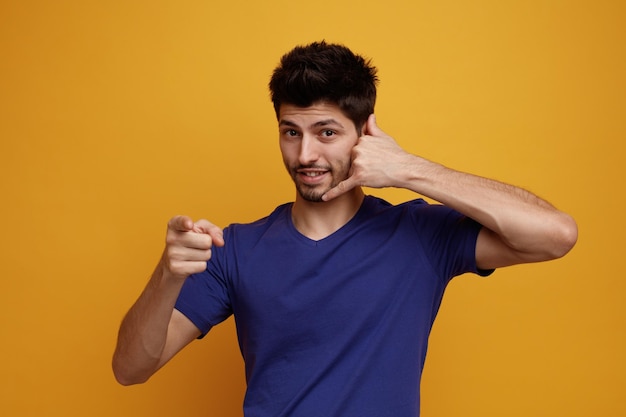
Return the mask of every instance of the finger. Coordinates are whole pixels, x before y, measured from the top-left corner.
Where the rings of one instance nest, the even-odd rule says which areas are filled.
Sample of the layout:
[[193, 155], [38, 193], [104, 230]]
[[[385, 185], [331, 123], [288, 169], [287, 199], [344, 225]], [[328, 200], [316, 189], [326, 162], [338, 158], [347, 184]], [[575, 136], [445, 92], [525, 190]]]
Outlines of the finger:
[[190, 261], [207, 261], [211, 256], [212, 252], [210, 238], [208, 235], [196, 235], [199, 236], [204, 236], [205, 240], [204, 242], [186, 242], [186, 244], [178, 245], [169, 245], [166, 249], [167, 256], [170, 260], [183, 262]]
[[187, 277], [190, 275], [200, 273], [207, 269], [207, 260], [191, 261], [177, 261], [175, 260], [170, 262], [167, 266], [170, 271], [174, 274], [183, 277]]
[[175, 231], [186, 232], [192, 230], [194, 225], [193, 221], [190, 217], [186, 216], [174, 216], [168, 223], [168, 228]]
[[210, 222], [206, 220], [202, 219], [195, 223], [193, 230], [199, 233], [208, 234], [211, 238], [214, 245], [219, 246], [224, 246], [223, 230], [219, 226], [215, 225]]
[[176, 243], [181, 247], [190, 249], [199, 250], [210, 250], [213, 245], [213, 241], [212, 237], [208, 234], [204, 233], [198, 233], [192, 231], [179, 236], [174, 238]]
[[322, 201], [329, 201], [345, 193], [354, 188], [358, 185], [352, 176], [341, 182], [336, 186], [327, 191], [322, 197]]

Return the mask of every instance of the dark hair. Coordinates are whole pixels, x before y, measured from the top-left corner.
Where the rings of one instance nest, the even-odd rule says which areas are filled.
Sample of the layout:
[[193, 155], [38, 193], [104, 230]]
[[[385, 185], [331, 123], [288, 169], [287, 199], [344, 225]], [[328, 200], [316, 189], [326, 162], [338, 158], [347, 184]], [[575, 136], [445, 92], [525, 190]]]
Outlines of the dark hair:
[[319, 101], [336, 104], [355, 125], [359, 129], [373, 111], [376, 99], [377, 70], [369, 61], [342, 45], [331, 44], [322, 41], [303, 46], [298, 46], [283, 56], [278, 66], [274, 71], [269, 84], [272, 100], [277, 117], [278, 117], [281, 104], [290, 104], [301, 107], [307, 107]]

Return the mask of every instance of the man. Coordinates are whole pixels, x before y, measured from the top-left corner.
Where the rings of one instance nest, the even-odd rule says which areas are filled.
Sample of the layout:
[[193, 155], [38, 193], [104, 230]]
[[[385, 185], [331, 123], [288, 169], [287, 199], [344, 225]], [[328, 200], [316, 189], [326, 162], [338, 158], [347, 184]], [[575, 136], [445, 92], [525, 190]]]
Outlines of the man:
[[[244, 403], [245, 416], [373, 416], [414, 417], [419, 415], [419, 383], [426, 353], [427, 339], [447, 284], [452, 277], [468, 272], [488, 275], [497, 267], [554, 259], [565, 255], [577, 240], [577, 227], [572, 218], [525, 190], [453, 170], [404, 151], [379, 128], [373, 115], [376, 92], [376, 70], [369, 62], [342, 46], [322, 42], [296, 48], [283, 57], [269, 85], [278, 121], [280, 146], [284, 163], [298, 190], [294, 202], [277, 207], [272, 214], [249, 225], [234, 224], [223, 230], [207, 221], [178, 216], [169, 221], [164, 254], [147, 286], [122, 323], [113, 363], [115, 376], [122, 385], [144, 382], [189, 342], [204, 335], [215, 325], [234, 314], [245, 367], [248, 387]], [[443, 204], [431, 205], [419, 199], [396, 206], [363, 193], [361, 186], [406, 188]]]

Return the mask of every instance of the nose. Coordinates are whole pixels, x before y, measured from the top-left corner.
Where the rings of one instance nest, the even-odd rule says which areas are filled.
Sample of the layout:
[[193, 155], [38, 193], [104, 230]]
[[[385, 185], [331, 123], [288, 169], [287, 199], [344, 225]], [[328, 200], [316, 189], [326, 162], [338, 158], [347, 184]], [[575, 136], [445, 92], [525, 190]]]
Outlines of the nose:
[[298, 158], [301, 165], [309, 165], [315, 162], [319, 159], [319, 153], [318, 144], [315, 138], [305, 134], [301, 139], [299, 153]]

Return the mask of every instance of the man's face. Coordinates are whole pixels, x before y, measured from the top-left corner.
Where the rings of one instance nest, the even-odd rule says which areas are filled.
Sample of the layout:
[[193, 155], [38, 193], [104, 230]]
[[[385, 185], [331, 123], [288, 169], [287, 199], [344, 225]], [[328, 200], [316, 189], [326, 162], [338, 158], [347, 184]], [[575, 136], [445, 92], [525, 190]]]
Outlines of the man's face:
[[307, 201], [314, 202], [321, 202], [322, 195], [348, 177], [351, 163], [351, 151], [357, 142], [359, 137], [354, 123], [342, 113], [337, 105], [325, 103], [317, 103], [307, 107], [299, 107], [288, 104], [281, 105], [279, 112], [279, 129], [280, 147], [285, 165], [295, 184], [300, 197]]

